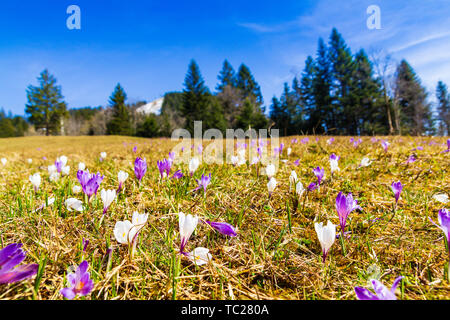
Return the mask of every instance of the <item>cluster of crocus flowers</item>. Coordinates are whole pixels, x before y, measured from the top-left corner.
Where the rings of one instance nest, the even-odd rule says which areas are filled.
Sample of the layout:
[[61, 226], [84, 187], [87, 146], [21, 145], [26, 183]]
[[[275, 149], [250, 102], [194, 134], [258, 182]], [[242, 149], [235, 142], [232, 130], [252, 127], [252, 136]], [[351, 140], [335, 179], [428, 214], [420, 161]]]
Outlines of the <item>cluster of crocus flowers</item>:
[[336, 238], [336, 226], [328, 220], [326, 227], [325, 225], [324, 227], [322, 222], [314, 224], [316, 233], [322, 248], [322, 261], [325, 262], [327, 256], [329, 251], [333, 244]]
[[143, 159], [139, 157], [138, 156], [135, 160], [134, 165], [134, 169], [135, 175], [139, 182], [140, 183], [147, 170], [147, 163], [145, 158]]
[[26, 257], [26, 252], [22, 250], [22, 244], [18, 243], [13, 243], [0, 250], [0, 284], [14, 283], [31, 277], [37, 273], [38, 269], [38, 264], [33, 264], [19, 265]]
[[188, 165], [188, 168], [190, 176], [193, 176], [194, 172], [197, 170], [200, 164], [198, 159], [197, 157], [193, 157], [190, 161]]
[[119, 185], [117, 191], [118, 194], [121, 190], [123, 186], [123, 185], [127, 179], [129, 175], [127, 172], [121, 170], [121, 171], [118, 172], [118, 181]]
[[353, 196], [350, 192], [346, 197], [341, 191], [337, 196], [336, 201], [336, 208], [339, 218], [340, 225], [341, 229], [341, 232], [344, 233], [348, 216], [353, 210], [357, 209], [362, 210], [360, 206], [357, 204], [357, 200], [353, 200]]
[[41, 183], [41, 177], [39, 173], [32, 174], [34, 175], [29, 176], [29, 179], [34, 188], [35, 192], [37, 192]]
[[77, 178], [81, 186], [83, 191], [87, 196], [90, 200], [91, 196], [98, 193], [97, 192], [101, 182], [102, 182], [104, 178], [105, 177], [100, 175], [100, 173], [94, 174], [89, 173], [89, 170], [84, 171], [80, 170], [77, 173]]
[[114, 190], [108, 190], [102, 189], [100, 193], [101, 198], [103, 203], [103, 214], [106, 214], [107, 211], [114, 200], [115, 200], [116, 196], [116, 191]]
[[370, 280], [375, 293], [373, 293], [367, 289], [362, 287], [356, 287], [354, 288], [356, 296], [360, 300], [397, 300], [395, 292], [403, 277], [399, 275], [395, 280], [391, 289], [389, 289], [379, 281], [375, 279]]
[[91, 292], [94, 286], [93, 280], [90, 277], [90, 273], [86, 270], [88, 270], [89, 265], [87, 261], [83, 261], [78, 267], [76, 271], [67, 274], [67, 279], [68, 287], [62, 289], [60, 292], [65, 298], [71, 300], [78, 296], [85, 296]]
[[157, 161], [157, 166], [160, 173], [161, 179], [163, 179], [169, 176], [172, 164], [172, 161], [168, 159], [165, 159], [161, 161]]
[[332, 174], [337, 171], [340, 171], [340, 169], [338, 165], [338, 162], [340, 158], [340, 156], [336, 156], [333, 152], [333, 154], [331, 154], [330, 159], [329, 157], [331, 172]]
[[196, 191], [200, 189], [200, 188], [204, 188], [203, 189], [206, 194], [207, 185], [208, 186], [211, 181], [211, 173], [208, 175], [206, 175], [202, 174], [201, 179], [196, 179], [198, 186], [192, 191]]

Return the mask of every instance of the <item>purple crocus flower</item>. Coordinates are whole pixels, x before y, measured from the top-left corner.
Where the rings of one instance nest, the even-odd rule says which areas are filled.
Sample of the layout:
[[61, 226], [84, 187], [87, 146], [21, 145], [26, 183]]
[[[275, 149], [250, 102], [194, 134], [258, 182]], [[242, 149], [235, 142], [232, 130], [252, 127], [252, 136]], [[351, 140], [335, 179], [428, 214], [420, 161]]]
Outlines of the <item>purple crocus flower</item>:
[[55, 160], [54, 165], [55, 163], [56, 168], [58, 173], [60, 173], [62, 169], [63, 163], [62, 161]]
[[92, 280], [90, 279], [90, 275], [87, 271], [89, 265], [87, 261], [83, 261], [77, 269], [75, 273], [70, 273], [67, 275], [67, 279], [69, 287], [62, 289], [60, 292], [64, 297], [70, 300], [76, 297], [77, 295], [84, 296], [88, 294], [93, 290], [94, 284]]
[[317, 189], [318, 187], [319, 186], [315, 183], [310, 183], [312, 184], [309, 184], [307, 188], [309, 190], [307, 191], [312, 191]]
[[172, 179], [179, 179], [183, 177], [184, 176], [182, 172], [180, 171], [182, 170], [177, 170], [173, 175], [171, 178]]
[[402, 185], [400, 181], [396, 182], [393, 182], [391, 186], [392, 191], [394, 192], [396, 203], [397, 205], [400, 195], [400, 194], [402, 190]]
[[135, 165], [134, 169], [136, 177], [139, 181], [140, 182], [147, 170], [147, 166], [146, 159], [143, 159], [139, 157], [136, 157], [134, 165]]
[[297, 166], [299, 165], [300, 159], [296, 159], [298, 160], [294, 161], [294, 165]]
[[[447, 243], [449, 243], [450, 239], [450, 212], [448, 209], [444, 208], [438, 211], [438, 221], [440, 225], [438, 225], [430, 218], [429, 218], [431, 222], [443, 231], [447, 239]], [[450, 255], [450, 244], [449, 246], [449, 257]]]
[[309, 138], [303, 138], [301, 141], [302, 144], [305, 144], [309, 142]]
[[172, 164], [175, 158], [175, 153], [173, 152], [169, 152], [169, 157], [168, 159]]
[[90, 241], [87, 239], [83, 238], [82, 242], [83, 248], [83, 252], [85, 252], [87, 248], [88, 244], [89, 246]]
[[164, 161], [157, 161], [157, 165], [160, 172], [161, 178], [162, 180], [166, 175], [166, 177], [169, 176], [170, 171], [172, 162], [170, 160], [166, 159], [162, 160]]
[[448, 139], [447, 142], [447, 150], [442, 151], [445, 153], [450, 152], [450, 139]]
[[135, 154], [137, 151], [137, 146], [134, 146], [133, 149], [132, 149]]
[[207, 187], [211, 180], [211, 174], [210, 172], [209, 176], [202, 174], [202, 176], [200, 180], [196, 179], [198, 186], [192, 191], [196, 191], [203, 187], [205, 193], [207, 188]]
[[219, 232], [224, 235], [233, 237], [237, 236], [237, 234], [233, 226], [227, 223], [213, 222], [206, 220], [205, 219], [204, 223], [208, 224], [213, 228]]
[[292, 144], [298, 143], [298, 139], [297, 138], [293, 138], [291, 141], [291, 145]]
[[99, 174], [101, 173], [94, 174], [90, 174], [88, 170], [84, 171], [82, 170], [78, 170], [77, 173], [77, 177], [82, 187], [83, 192], [90, 198], [93, 194], [97, 194], [98, 189], [104, 177]]
[[319, 167], [313, 169], [313, 172], [316, 176], [318, 180], [318, 185], [320, 185], [324, 176], [324, 169], [322, 169]]
[[284, 143], [280, 143], [279, 151], [280, 155], [281, 155], [284, 148]]
[[413, 155], [409, 156], [409, 157], [406, 162], [406, 164], [412, 163], [416, 161], [418, 159]]
[[390, 144], [388, 141], [384, 140], [381, 142], [381, 144], [382, 146], [385, 151], [386, 153]]
[[203, 148], [203, 146], [202, 145], [198, 145], [197, 148], [197, 150], [198, 154], [202, 154]]
[[357, 204], [357, 200], [354, 200], [352, 194], [350, 193], [346, 196], [341, 192], [337, 195], [336, 202], [336, 208], [339, 218], [341, 230], [341, 232], [344, 232], [345, 230], [346, 223], [348, 216], [353, 210], [358, 209], [362, 210], [360, 206]]
[[374, 290], [376, 294], [372, 293], [372, 292], [365, 288], [359, 287], [354, 288], [356, 295], [359, 300], [397, 300], [395, 295], [395, 291], [403, 278], [404, 277], [400, 276], [396, 278], [390, 290], [379, 281], [374, 279], [371, 280], [372, 285]]
[[38, 264], [31, 264], [23, 265], [16, 267], [18, 265], [24, 260], [26, 256], [26, 252], [21, 249], [22, 244], [18, 243], [13, 243], [0, 250], [0, 284], [13, 283], [29, 278], [36, 274], [38, 270]]

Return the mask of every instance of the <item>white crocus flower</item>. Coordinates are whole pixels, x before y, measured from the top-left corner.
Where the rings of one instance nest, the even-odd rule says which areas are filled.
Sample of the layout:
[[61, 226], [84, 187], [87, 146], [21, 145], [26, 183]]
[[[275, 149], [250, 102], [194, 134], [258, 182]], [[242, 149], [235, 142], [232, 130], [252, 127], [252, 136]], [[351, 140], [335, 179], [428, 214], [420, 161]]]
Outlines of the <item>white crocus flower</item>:
[[106, 159], [107, 155], [107, 153], [105, 152], [101, 152], [100, 155], [100, 160], [102, 161]]
[[206, 264], [211, 261], [212, 257], [213, 256], [209, 253], [209, 249], [202, 247], [198, 247], [188, 254], [189, 261], [190, 259], [194, 264], [198, 266]]
[[0, 160], [3, 166], [5, 166], [7, 162], [7, 159], [5, 158], [1, 158]]
[[72, 191], [74, 194], [78, 194], [77, 193], [81, 192], [82, 189], [81, 186], [75, 185], [72, 187]]
[[55, 172], [50, 173], [49, 180], [53, 182], [59, 181], [58, 180], [60, 177], [60, 173], [59, 173], [55, 171]]
[[30, 158], [27, 159], [28, 164], [32, 164], [32, 159]]
[[239, 160], [240, 159], [236, 156], [232, 155], [230, 159], [231, 160], [231, 164], [234, 166], [236, 166]]
[[55, 165], [53, 164], [49, 166], [48, 167], [48, 172], [51, 176], [51, 174], [57, 172], [57, 169]]
[[265, 172], [269, 179], [273, 177], [275, 174], [275, 166], [273, 164], [269, 164], [265, 169]]
[[123, 171], [119, 171], [118, 174], [118, 180], [119, 184], [123, 184], [127, 179], [129, 175], [127, 172]]
[[58, 157], [56, 160], [57, 162], [61, 162], [62, 163], [62, 167], [66, 166], [68, 159], [67, 157], [63, 155], [63, 156]]
[[29, 179], [33, 186], [35, 191], [37, 191], [38, 190], [41, 183], [41, 177], [39, 173], [32, 174], [34, 175], [29, 176]]
[[190, 175], [194, 175], [193, 174], [197, 169], [199, 166], [199, 161], [197, 157], [194, 157], [190, 160], [189, 165], [189, 169]]
[[82, 201], [79, 200], [74, 198], [68, 198], [65, 202], [65, 204], [66, 208], [70, 211], [77, 210], [75, 211], [80, 211], [80, 212], [84, 210], [83, 206], [82, 205]]
[[365, 167], [369, 166], [372, 162], [369, 158], [365, 157], [361, 160], [360, 167]]
[[298, 179], [296, 172], [293, 170], [290, 175], [289, 179], [290, 187], [290, 192], [292, 188], [292, 185], [295, 185]]
[[292, 150], [290, 147], [288, 148], [287, 149], [287, 156], [289, 156], [291, 154]]
[[315, 223], [315, 230], [320, 243], [322, 248], [323, 260], [324, 262], [325, 260], [327, 255], [336, 238], [336, 226], [329, 221], [328, 221], [326, 226], [324, 227], [322, 222], [318, 223]]
[[432, 198], [437, 201], [445, 204], [446, 203], [449, 201], [449, 198], [447, 194], [434, 194]]
[[198, 223], [198, 216], [193, 216], [190, 214], [186, 215], [182, 212], [178, 212], [179, 220], [179, 229], [181, 242], [180, 245], [180, 252], [183, 252], [187, 242], [194, 231]]
[[61, 170], [61, 172], [62, 176], [66, 176], [69, 175], [70, 171], [70, 166], [63, 166]]
[[301, 197], [305, 190], [303, 185], [301, 181], [298, 181], [296, 185], [296, 192], [299, 198], [300, 197]]
[[336, 158], [337, 159], [332, 159], [328, 160], [330, 161], [330, 167], [331, 173], [333, 173], [337, 171], [340, 171], [340, 169], [338, 165], [338, 159]]
[[276, 187], [277, 183], [276, 179], [272, 177], [271, 177], [268, 183], [267, 184], [268, 191], [269, 193], [269, 197], [272, 194]]
[[114, 190], [108, 190], [102, 189], [100, 193], [101, 198], [103, 203], [103, 213], [104, 215], [116, 197], [116, 191]]
[[119, 243], [128, 245], [132, 243], [135, 235], [136, 235], [136, 229], [130, 221], [126, 220], [122, 221], [117, 221], [115, 225], [114, 230], [113, 232], [116, 239]]
[[147, 221], [148, 217], [148, 214], [140, 214], [139, 212], [135, 211], [134, 210], [132, 217], [132, 224], [139, 230], [144, 226]]
[[78, 170], [84, 171], [86, 167], [85, 163], [81, 162], [78, 164]]

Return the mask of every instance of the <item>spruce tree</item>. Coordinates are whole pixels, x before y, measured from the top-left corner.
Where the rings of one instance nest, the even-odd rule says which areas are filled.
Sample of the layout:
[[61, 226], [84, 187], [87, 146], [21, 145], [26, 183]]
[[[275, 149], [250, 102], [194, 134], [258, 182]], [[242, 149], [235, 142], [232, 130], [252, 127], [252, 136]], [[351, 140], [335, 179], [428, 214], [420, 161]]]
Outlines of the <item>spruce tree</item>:
[[106, 128], [106, 133], [109, 135], [133, 135], [132, 129], [128, 107], [125, 103], [127, 96], [124, 90], [118, 83], [109, 99], [109, 103], [112, 109], [112, 116], [111, 120], [107, 123]]
[[27, 93], [28, 102], [25, 111], [28, 115], [28, 121], [34, 125], [37, 130], [41, 129], [44, 130], [46, 135], [55, 134], [59, 134], [61, 127], [61, 120], [68, 115], [67, 110], [67, 106], [63, 99], [61, 92], [61, 87], [56, 85], [57, 79], [45, 69], [38, 78], [39, 86], [28, 86]]
[[448, 93], [448, 89], [446, 85], [441, 81], [439, 81], [437, 87], [436, 91], [436, 95], [438, 102], [437, 109], [439, 120], [439, 135], [450, 135], [450, 96]]
[[208, 109], [208, 104], [211, 102], [209, 98], [209, 89], [206, 87], [198, 66], [194, 59], [191, 61], [188, 67], [188, 71], [185, 78], [184, 84], [185, 88], [183, 91], [183, 103], [180, 111], [185, 119], [185, 127], [192, 135], [194, 132], [194, 120], [203, 120]]
[[331, 66], [328, 55], [328, 50], [323, 40], [320, 37], [318, 44], [317, 56], [315, 64], [315, 74], [313, 77], [313, 93], [315, 105], [315, 108], [309, 112], [310, 117], [308, 123], [309, 123], [308, 128], [316, 133], [337, 133], [337, 114], [333, 108], [332, 104], [331, 91], [332, 81]]
[[237, 118], [237, 128], [241, 128], [245, 131], [251, 128], [256, 130], [266, 128], [267, 124], [267, 119], [264, 114], [260, 112], [255, 104], [251, 102], [251, 100], [247, 98], [244, 102], [240, 113]]
[[352, 85], [352, 75], [354, 71], [354, 65], [351, 52], [341, 35], [334, 27], [330, 36], [329, 47], [329, 60], [331, 64], [332, 76], [332, 88], [331, 86], [333, 111], [337, 120], [337, 124], [340, 129], [340, 133], [353, 135], [356, 134], [355, 122], [354, 121], [355, 106], [351, 104], [349, 93]]
[[352, 113], [353, 119], [348, 119], [353, 121], [353, 127], [356, 128], [356, 134], [360, 135], [387, 134], [388, 132], [387, 121], [385, 120], [386, 114], [384, 111], [382, 103], [383, 101], [381, 93], [380, 83], [373, 77], [373, 70], [372, 65], [367, 56], [364, 50], [360, 50], [355, 56], [354, 62], [355, 66], [354, 73], [352, 77], [352, 84], [349, 95], [351, 103], [349, 104], [355, 107]]
[[263, 104], [263, 100], [260, 88], [258, 84], [255, 80], [249, 68], [245, 64], [241, 64], [238, 71], [236, 83], [237, 88], [239, 88], [243, 99], [249, 98], [259, 105]]
[[217, 91], [223, 91], [224, 87], [228, 86], [235, 87], [236, 87], [236, 81], [235, 72], [228, 60], [225, 60], [223, 64], [222, 70], [220, 72], [218, 76], [218, 78], [219, 82], [216, 88]]
[[420, 135], [433, 132], [433, 127], [430, 106], [426, 100], [427, 96], [426, 90], [422, 86], [420, 81], [413, 69], [406, 60], [402, 60], [397, 68], [395, 82], [395, 94], [400, 110], [400, 117], [402, 133], [414, 135]]

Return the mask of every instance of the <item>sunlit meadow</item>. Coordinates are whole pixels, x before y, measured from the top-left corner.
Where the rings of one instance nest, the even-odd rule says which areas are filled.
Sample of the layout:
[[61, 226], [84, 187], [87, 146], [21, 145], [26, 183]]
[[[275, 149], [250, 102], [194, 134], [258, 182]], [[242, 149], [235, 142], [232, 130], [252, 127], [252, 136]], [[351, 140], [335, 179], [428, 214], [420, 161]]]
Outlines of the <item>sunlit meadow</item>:
[[[0, 253], [0, 299], [327, 299], [449, 299], [448, 207], [450, 156], [447, 138], [411, 137], [364, 137], [360, 140], [349, 137], [288, 137], [279, 139], [283, 146], [269, 146], [281, 151], [277, 170], [250, 159], [242, 159], [243, 152], [236, 150], [233, 158], [223, 164], [177, 164], [171, 151], [178, 142], [167, 139], [145, 139], [115, 136], [98, 137], [36, 137], [0, 139], [0, 249], [12, 244], [23, 244]], [[201, 160], [202, 148], [194, 147], [192, 155]], [[242, 149], [257, 148], [248, 142]], [[12, 263], [16, 254], [21, 258]]]

